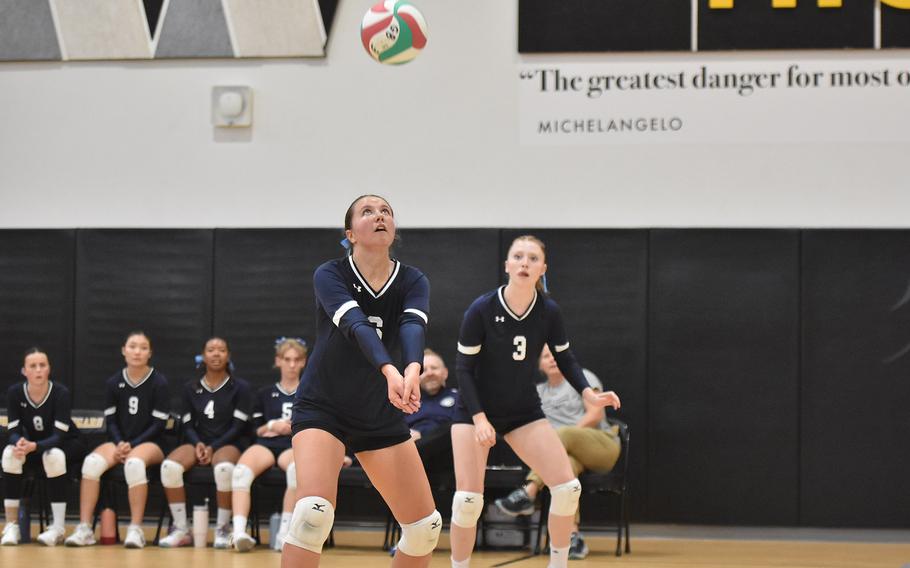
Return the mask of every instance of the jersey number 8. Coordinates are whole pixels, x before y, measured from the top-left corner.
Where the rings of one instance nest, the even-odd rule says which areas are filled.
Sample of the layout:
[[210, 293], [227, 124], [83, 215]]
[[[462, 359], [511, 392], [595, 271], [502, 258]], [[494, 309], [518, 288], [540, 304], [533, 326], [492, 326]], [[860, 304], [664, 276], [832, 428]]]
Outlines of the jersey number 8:
[[43, 431], [44, 427], [43, 420], [41, 416], [35, 416], [33, 417], [33, 421], [34, 429], [37, 431]]

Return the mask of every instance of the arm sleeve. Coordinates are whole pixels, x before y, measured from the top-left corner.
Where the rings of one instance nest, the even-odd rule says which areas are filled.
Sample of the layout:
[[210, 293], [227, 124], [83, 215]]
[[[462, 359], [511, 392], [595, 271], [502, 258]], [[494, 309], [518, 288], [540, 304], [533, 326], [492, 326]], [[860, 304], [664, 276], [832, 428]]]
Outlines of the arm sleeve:
[[314, 287], [317, 299], [319, 303], [345, 337], [350, 341], [357, 344], [370, 363], [377, 369], [381, 369], [384, 365], [393, 362], [387, 350], [377, 334], [374, 326], [370, 323], [358, 304], [353, 298], [347, 288], [346, 284], [338, 273], [330, 267], [323, 266], [318, 269], [314, 275]]
[[251, 422], [255, 435], [256, 430], [267, 422], [265, 415], [265, 409], [263, 401], [264, 395], [260, 390], [253, 401], [251, 418]]
[[185, 441], [195, 446], [201, 441], [194, 427], [194, 423], [195, 419], [193, 407], [190, 397], [191, 388], [185, 387], [182, 402], [182, 407], [180, 412], [182, 428], [182, 436]]
[[65, 435], [69, 433], [72, 426], [71, 413], [71, 403], [69, 393], [61, 389], [56, 396], [54, 408], [54, 427], [51, 435], [41, 440], [36, 440], [37, 446], [37, 451], [44, 451], [53, 447], [59, 446]]
[[131, 446], [134, 447], [154, 439], [162, 433], [166, 426], [169, 415], [169, 396], [166, 381], [162, 380], [161, 382], [157, 383], [153, 392], [151, 409], [152, 419], [148, 427], [136, 437], [130, 441]]
[[423, 369], [423, 352], [425, 345], [425, 334], [428, 321], [430, 288], [428, 280], [425, 275], [421, 275], [409, 289], [405, 299], [403, 312], [399, 320], [402, 361], [404, 368], [415, 361], [421, 365], [421, 373]]
[[9, 434], [8, 443], [13, 445], [24, 436], [21, 423], [21, 416], [20, 409], [13, 395], [15, 386], [8, 391], [7, 401], [8, 403], [8, 418], [7, 429]]
[[238, 382], [238, 388], [235, 400], [235, 407], [233, 413], [233, 419], [227, 431], [210, 444], [213, 450], [217, 450], [224, 446], [232, 443], [248, 429], [251, 411], [252, 402], [248, 386], [244, 383]]
[[469, 308], [464, 317], [459, 335], [458, 348], [456, 359], [456, 376], [458, 381], [459, 395], [471, 416], [483, 412], [475, 382], [477, 360], [482, 348], [484, 332], [482, 319], [479, 306], [475, 304]]
[[117, 423], [117, 410], [115, 394], [117, 386], [113, 386], [109, 381], [106, 385], [105, 394], [104, 417], [106, 431], [111, 442], [117, 444], [124, 439]]
[[586, 388], [590, 387], [581, 367], [570, 348], [570, 343], [567, 336], [561, 311], [555, 303], [551, 301], [550, 327], [549, 336], [547, 342], [554, 356], [558, 367], [566, 379], [579, 394]]

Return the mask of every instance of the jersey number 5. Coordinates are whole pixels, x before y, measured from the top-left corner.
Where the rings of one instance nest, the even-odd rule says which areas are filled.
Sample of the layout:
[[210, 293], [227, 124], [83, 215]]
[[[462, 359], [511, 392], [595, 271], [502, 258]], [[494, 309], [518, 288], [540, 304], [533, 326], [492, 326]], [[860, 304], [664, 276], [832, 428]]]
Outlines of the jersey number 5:
[[208, 401], [203, 410], [203, 414], [205, 414], [210, 420], [214, 420], [214, 399]]
[[516, 349], [512, 354], [513, 360], [520, 361], [525, 359], [526, 355], [527, 342], [526, 337], [522, 335], [514, 336], [513, 343]]

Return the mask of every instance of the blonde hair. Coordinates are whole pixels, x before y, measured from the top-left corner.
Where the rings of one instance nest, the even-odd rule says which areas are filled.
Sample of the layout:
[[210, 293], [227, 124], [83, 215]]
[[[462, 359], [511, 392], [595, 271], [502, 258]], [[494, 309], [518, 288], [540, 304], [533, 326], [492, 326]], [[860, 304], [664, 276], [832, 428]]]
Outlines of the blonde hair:
[[[512, 242], [509, 248], [509, 250], [519, 241], [528, 241], [538, 245], [543, 253], [544, 261], [546, 260], [546, 246], [543, 241], [534, 235], [527, 234], [516, 237]], [[541, 277], [536, 281], [535, 286], [538, 292], [545, 293], [546, 290]]]
[[308, 349], [306, 345], [296, 338], [285, 338], [277, 343], [275, 346], [275, 357], [283, 357], [286, 352], [291, 349], [295, 349], [299, 351], [305, 359], [308, 355]]

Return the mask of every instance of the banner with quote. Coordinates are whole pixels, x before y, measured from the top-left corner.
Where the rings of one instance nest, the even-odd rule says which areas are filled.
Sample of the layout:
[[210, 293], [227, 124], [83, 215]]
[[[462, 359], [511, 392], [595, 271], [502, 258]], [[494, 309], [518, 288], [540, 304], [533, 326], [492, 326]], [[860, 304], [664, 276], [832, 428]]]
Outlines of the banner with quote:
[[696, 60], [642, 63], [631, 61], [612, 63], [538, 63], [521, 65], [518, 70], [520, 142], [527, 145], [588, 145], [642, 143], [788, 143], [811, 142], [902, 142], [910, 140], [910, 115], [904, 106], [910, 94], [910, 58], [733, 60], [700, 58]]

